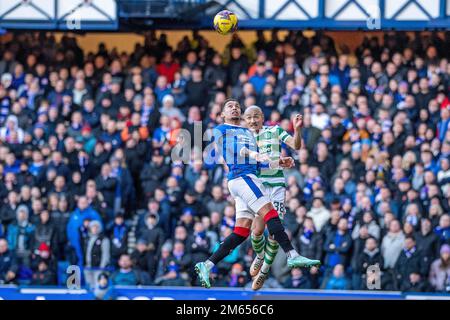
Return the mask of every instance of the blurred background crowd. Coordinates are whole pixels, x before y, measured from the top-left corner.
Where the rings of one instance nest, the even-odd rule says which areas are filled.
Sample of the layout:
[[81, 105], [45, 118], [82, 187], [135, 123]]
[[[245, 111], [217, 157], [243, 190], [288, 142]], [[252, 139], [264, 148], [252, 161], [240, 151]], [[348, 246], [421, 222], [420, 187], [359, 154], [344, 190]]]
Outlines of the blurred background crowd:
[[[284, 252], [279, 252], [265, 286], [275, 288], [367, 289], [367, 269], [377, 265], [383, 290], [450, 292], [450, 70], [449, 55], [450, 33], [409, 34], [398, 32], [365, 38], [354, 51], [323, 33], [307, 38], [300, 32], [290, 32], [281, 38], [275, 30], [268, 39], [259, 31], [255, 43], [245, 43], [235, 34], [224, 52], [216, 52], [206, 39], [196, 32], [170, 48], [165, 34], [149, 33], [130, 55], [99, 43], [97, 52], [83, 52], [74, 37], [64, 35], [59, 42], [52, 35], [44, 33], [18, 33], [0, 49], [0, 284], [64, 285], [65, 268], [73, 263], [83, 268], [84, 283], [93, 287], [98, 279], [118, 285], [198, 286], [193, 270], [194, 263], [207, 258], [233, 229], [235, 212], [227, 187], [224, 167], [195, 160], [185, 164], [171, 160], [171, 152], [184, 128], [193, 135], [195, 123], [201, 122], [203, 132], [221, 123], [220, 110], [227, 97], [237, 98], [243, 108], [256, 104], [263, 109], [266, 125], [278, 125], [292, 133], [291, 117], [298, 113], [304, 114], [303, 147], [297, 154], [283, 146], [283, 154], [295, 157], [296, 167], [286, 171], [287, 187], [285, 224], [300, 254], [324, 262], [320, 269], [286, 269]], [[248, 240], [212, 270], [213, 286], [240, 287], [249, 286], [248, 269], [254, 256]]]

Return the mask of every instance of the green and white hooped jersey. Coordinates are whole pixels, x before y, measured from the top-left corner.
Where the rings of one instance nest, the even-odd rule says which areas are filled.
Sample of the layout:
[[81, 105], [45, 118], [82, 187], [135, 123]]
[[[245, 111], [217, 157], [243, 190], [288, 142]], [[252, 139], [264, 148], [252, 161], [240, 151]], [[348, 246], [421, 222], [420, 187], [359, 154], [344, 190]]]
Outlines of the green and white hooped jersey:
[[[279, 159], [281, 152], [281, 142], [285, 142], [290, 135], [285, 130], [278, 126], [263, 126], [261, 130], [257, 133], [254, 133], [259, 149], [259, 153], [263, 155], [268, 154], [271, 160], [275, 160]], [[282, 169], [261, 168], [258, 176], [262, 181], [264, 185], [273, 186], [271, 187], [280, 186], [286, 186], [284, 173]]]

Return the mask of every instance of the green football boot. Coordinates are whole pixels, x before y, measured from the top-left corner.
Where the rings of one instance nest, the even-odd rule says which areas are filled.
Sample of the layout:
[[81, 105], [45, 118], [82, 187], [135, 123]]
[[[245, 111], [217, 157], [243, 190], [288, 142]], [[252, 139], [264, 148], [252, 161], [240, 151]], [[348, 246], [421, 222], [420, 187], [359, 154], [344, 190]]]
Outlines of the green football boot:
[[210, 272], [206, 266], [204, 262], [200, 262], [195, 265], [195, 270], [200, 281], [202, 286], [206, 288], [211, 288], [209, 276]]
[[292, 258], [288, 258], [287, 260], [287, 264], [289, 268], [293, 268], [308, 267], [308, 268], [313, 267], [319, 267], [321, 264], [320, 260], [315, 260], [309, 259], [300, 255], [299, 256]]

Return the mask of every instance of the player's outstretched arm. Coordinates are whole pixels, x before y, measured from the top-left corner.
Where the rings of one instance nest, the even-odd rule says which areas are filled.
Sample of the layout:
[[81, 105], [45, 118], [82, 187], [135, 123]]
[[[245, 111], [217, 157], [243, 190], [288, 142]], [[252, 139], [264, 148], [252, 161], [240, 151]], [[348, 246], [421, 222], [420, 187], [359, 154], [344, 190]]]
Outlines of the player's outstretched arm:
[[297, 114], [293, 120], [294, 134], [294, 136], [290, 136], [286, 139], [285, 143], [291, 148], [295, 150], [300, 150], [302, 146], [302, 139], [301, 130], [303, 126], [303, 117], [301, 114]]

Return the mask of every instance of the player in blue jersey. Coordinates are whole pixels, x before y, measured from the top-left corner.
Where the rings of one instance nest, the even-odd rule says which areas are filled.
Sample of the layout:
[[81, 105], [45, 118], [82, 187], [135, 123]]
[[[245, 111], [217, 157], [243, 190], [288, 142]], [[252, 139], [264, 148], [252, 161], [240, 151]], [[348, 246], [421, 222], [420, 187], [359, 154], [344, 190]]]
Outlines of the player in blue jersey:
[[293, 158], [281, 158], [275, 161], [270, 161], [265, 157], [259, 154], [255, 138], [250, 130], [240, 126], [241, 120], [241, 108], [237, 100], [229, 99], [224, 104], [222, 111], [224, 123], [215, 128], [213, 137], [219, 154], [229, 169], [228, 178], [228, 187], [231, 195], [238, 202], [247, 204], [247, 210], [237, 210], [235, 227], [233, 232], [221, 243], [217, 251], [213, 253], [209, 259], [204, 262], [200, 262], [195, 265], [195, 270], [203, 287], [210, 288], [209, 274], [211, 269], [220, 261], [226, 257], [230, 252], [247, 239], [254, 218], [256, 214], [263, 218], [269, 232], [279, 244], [288, 257], [287, 263], [290, 268], [301, 267], [309, 267], [321, 265], [319, 260], [312, 260], [302, 256], [294, 249], [287, 235], [277, 212], [273, 206], [260, 179], [256, 176], [260, 167], [269, 166], [270, 168], [289, 167], [293, 165]]

